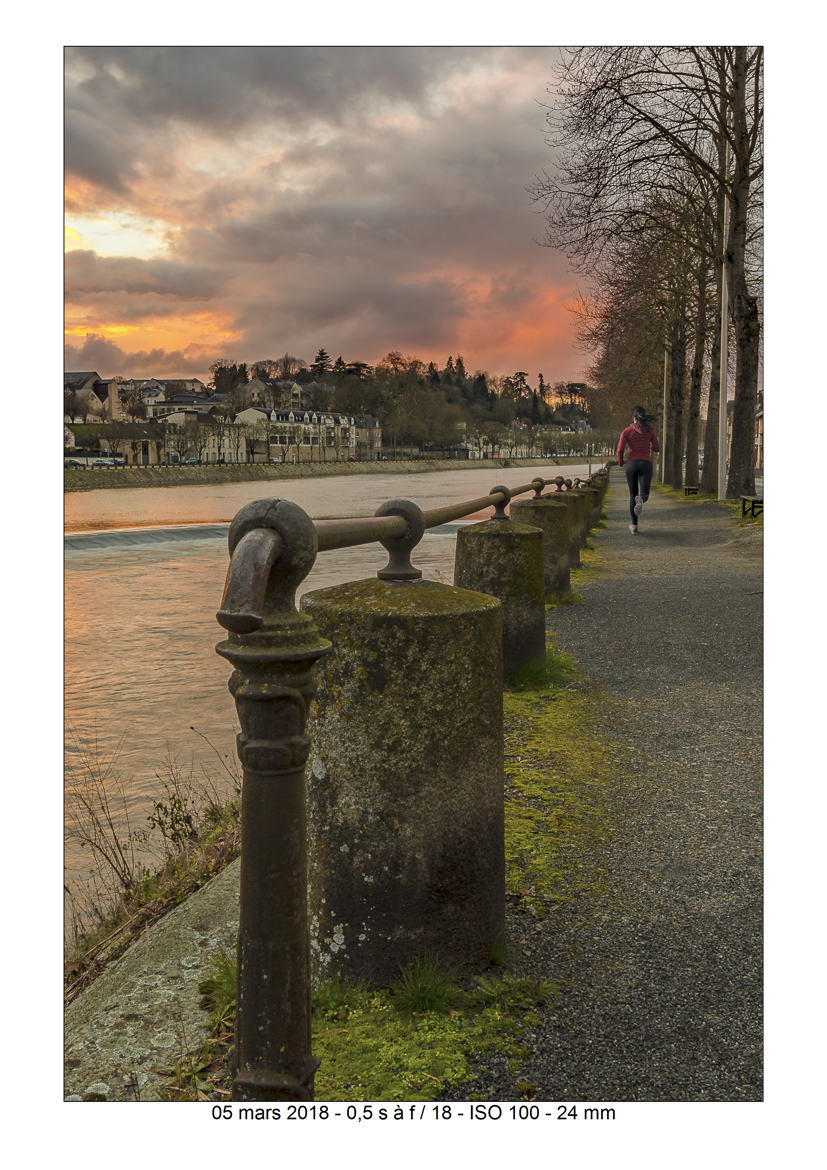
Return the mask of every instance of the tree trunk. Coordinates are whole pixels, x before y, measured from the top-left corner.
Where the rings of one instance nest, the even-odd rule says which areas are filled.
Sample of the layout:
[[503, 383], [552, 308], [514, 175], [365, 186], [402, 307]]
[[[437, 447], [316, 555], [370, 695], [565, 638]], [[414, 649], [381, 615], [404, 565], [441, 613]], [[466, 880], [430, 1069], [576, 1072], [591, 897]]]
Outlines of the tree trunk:
[[757, 304], [755, 298], [742, 294], [736, 298], [734, 307], [736, 326], [736, 387], [733, 411], [730, 463], [726, 495], [728, 499], [738, 499], [740, 495], [753, 495], [755, 490], [754, 481], [754, 436], [760, 336]]
[[733, 172], [730, 201], [731, 219], [727, 253], [727, 277], [735, 329], [736, 363], [736, 378], [729, 474], [726, 495], [730, 500], [742, 494], [754, 494], [754, 425], [756, 404], [760, 331], [756, 299], [748, 291], [746, 279], [746, 253], [747, 223], [750, 180], [747, 147], [748, 130], [746, 114], [746, 48], [739, 47], [735, 49], [732, 92], [732, 132], [735, 143]]
[[716, 144], [719, 184], [716, 200], [716, 212], [713, 245], [713, 253], [715, 260], [716, 304], [711, 361], [711, 373], [704, 447], [704, 463], [700, 487], [703, 492], [718, 496], [719, 436], [721, 374], [721, 332], [724, 283], [723, 263], [725, 242], [723, 233], [724, 213], [727, 197], [725, 189], [727, 174], [727, 142], [726, 121], [727, 99], [727, 77], [723, 59], [719, 59], [718, 102], [717, 107], [719, 122]]
[[707, 271], [706, 260], [699, 261], [695, 336], [687, 416], [685, 485], [699, 487], [698, 444], [700, 417], [700, 400], [707, 332]]
[[686, 328], [683, 313], [680, 312], [673, 331], [671, 371], [669, 390], [669, 410], [670, 440], [667, 447], [666, 482], [675, 487], [681, 487], [683, 482], [682, 465], [684, 438], [684, 415], [686, 380]]
[[722, 287], [720, 267], [717, 277], [718, 292], [716, 302], [717, 306], [716, 315], [717, 326], [713, 331], [713, 339], [711, 357], [711, 370], [704, 442], [704, 461], [700, 479], [700, 491], [717, 496], [718, 488], [718, 441], [721, 364], [720, 323]]

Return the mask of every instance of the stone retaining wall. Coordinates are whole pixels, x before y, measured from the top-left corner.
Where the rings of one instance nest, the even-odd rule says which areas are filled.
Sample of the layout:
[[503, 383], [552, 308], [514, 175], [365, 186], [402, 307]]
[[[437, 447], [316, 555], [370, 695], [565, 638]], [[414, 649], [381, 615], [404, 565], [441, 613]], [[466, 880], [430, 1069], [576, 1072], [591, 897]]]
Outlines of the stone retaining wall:
[[[130, 488], [291, 479], [333, 475], [430, 472], [445, 470], [478, 470], [487, 466], [495, 475], [497, 468], [549, 466], [553, 461], [548, 459], [449, 460], [414, 460], [281, 464], [276, 465], [260, 464], [133, 467], [98, 469], [65, 469], [64, 474], [64, 490], [68, 492], [112, 488]], [[572, 458], [569, 463], [583, 463], [582, 459]]]

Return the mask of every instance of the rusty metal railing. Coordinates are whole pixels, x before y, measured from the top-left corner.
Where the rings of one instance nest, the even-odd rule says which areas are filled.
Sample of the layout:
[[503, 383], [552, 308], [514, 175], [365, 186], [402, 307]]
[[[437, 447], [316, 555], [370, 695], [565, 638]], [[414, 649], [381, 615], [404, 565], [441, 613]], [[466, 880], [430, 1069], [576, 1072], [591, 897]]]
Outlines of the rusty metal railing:
[[218, 620], [229, 636], [215, 648], [234, 668], [229, 682], [241, 729], [237, 744], [243, 772], [241, 886], [238, 949], [236, 1042], [233, 1057], [233, 1097], [238, 1100], [312, 1100], [316, 1066], [310, 1047], [310, 993], [305, 788], [305, 769], [310, 747], [306, 726], [309, 704], [315, 690], [314, 667], [331, 649], [309, 616], [295, 609], [296, 590], [313, 566], [318, 552], [377, 542], [386, 548], [390, 560], [377, 576], [386, 581], [414, 581], [422, 576], [409, 557], [426, 530], [494, 506], [494, 518], [506, 520], [505, 509], [512, 497], [534, 490], [536, 498], [552, 483], [558, 492], [573, 485], [561, 475], [551, 481], [539, 477], [512, 490], [499, 484], [485, 497], [424, 511], [411, 501], [394, 499], [381, 505], [374, 516], [313, 521], [297, 504], [277, 499], [254, 501], [241, 509], [230, 525], [228, 539], [231, 558]]
[[[537, 476], [529, 483], [513, 488], [497, 485], [488, 495], [448, 506], [422, 511], [413, 501], [396, 499], [383, 503], [374, 516], [315, 520], [311, 521], [315, 536], [316, 551], [321, 552], [373, 543], [382, 543], [389, 551], [389, 564], [377, 574], [383, 580], [418, 579], [422, 574], [410, 564], [410, 554], [426, 530], [473, 514], [490, 506], [495, 507], [495, 518], [506, 519], [505, 508], [513, 497], [533, 491], [538, 498], [545, 488], [553, 485], [557, 491], [567, 490], [581, 482], [558, 476], [550, 481]], [[269, 577], [281, 551], [281, 539], [277, 530], [268, 523], [261, 510], [262, 501], [242, 509], [233, 521], [230, 532], [231, 563], [217, 620], [224, 628], [235, 634], [249, 633], [263, 625]]]

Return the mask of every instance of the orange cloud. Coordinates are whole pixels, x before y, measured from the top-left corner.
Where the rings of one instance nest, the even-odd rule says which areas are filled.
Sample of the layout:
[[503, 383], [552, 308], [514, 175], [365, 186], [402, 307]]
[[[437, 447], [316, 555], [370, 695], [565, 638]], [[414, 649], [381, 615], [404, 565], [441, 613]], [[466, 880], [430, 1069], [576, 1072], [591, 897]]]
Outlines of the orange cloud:
[[127, 351], [162, 349], [166, 350], [213, 349], [238, 343], [242, 335], [233, 327], [230, 317], [215, 311], [203, 311], [173, 317], [143, 318], [139, 324], [122, 321], [96, 318], [92, 313], [67, 320], [65, 334], [67, 341], [85, 338], [90, 331], [126, 346]]

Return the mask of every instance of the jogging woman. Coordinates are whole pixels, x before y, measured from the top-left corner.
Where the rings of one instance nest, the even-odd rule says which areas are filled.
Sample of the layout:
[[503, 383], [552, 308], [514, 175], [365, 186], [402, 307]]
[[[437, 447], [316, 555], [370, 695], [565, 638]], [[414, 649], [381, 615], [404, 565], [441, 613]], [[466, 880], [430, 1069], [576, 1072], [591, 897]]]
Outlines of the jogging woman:
[[651, 451], [660, 452], [660, 446], [656, 435], [651, 425], [652, 419], [640, 405], [633, 408], [633, 423], [621, 432], [617, 448], [618, 465], [623, 468], [625, 447], [629, 447], [629, 458], [624, 468], [630, 493], [630, 511], [631, 521], [629, 528], [630, 534], [638, 534], [638, 519], [649, 496], [652, 476], [652, 466]]

